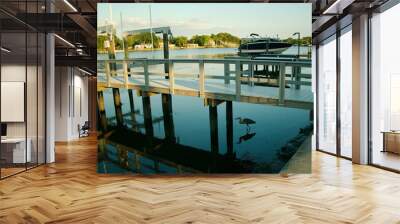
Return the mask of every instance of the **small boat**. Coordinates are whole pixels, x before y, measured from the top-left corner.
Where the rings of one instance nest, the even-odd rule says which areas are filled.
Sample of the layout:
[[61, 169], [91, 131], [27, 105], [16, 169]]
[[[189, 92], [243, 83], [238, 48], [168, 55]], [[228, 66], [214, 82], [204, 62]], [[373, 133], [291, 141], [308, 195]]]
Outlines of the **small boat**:
[[287, 49], [293, 45], [276, 38], [270, 38], [266, 37], [266, 38], [261, 37], [260, 38], [258, 34], [252, 34], [251, 33], [250, 38], [243, 38], [241, 39], [241, 43], [239, 47], [239, 56], [256, 56], [268, 54], [279, 54], [286, 50]]

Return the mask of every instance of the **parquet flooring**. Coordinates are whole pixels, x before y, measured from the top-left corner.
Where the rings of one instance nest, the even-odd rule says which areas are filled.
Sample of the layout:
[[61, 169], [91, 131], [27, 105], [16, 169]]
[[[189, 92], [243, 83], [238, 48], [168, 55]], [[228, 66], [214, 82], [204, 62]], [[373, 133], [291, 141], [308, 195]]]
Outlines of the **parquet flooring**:
[[164, 176], [101, 175], [96, 173], [96, 139], [91, 137], [67, 144], [57, 144], [56, 163], [40, 167], [0, 181], [0, 223], [154, 223], [326, 223], [400, 223], [400, 175], [368, 166], [351, 165], [351, 162], [318, 152], [313, 152], [313, 175], [291, 175], [287, 178], [275, 175], [234, 175], [212, 176], [188, 176], [184, 177]]

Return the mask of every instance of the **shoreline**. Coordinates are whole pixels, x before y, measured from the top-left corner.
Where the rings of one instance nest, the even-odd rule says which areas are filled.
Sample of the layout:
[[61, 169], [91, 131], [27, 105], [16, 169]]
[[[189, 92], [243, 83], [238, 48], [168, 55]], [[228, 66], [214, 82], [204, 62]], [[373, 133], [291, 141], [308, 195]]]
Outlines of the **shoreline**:
[[[227, 47], [223, 46], [225, 47], [202, 47], [188, 48], [186, 47], [182, 48], [176, 47], [168, 49], [170, 50], [179, 50], [196, 49], [213, 49], [234, 48], [239, 48], [237, 47]], [[132, 49], [128, 49], [128, 52], [140, 52], [157, 51], [161, 51], [164, 49], [162, 48], [155, 48], [153, 49], [142, 49], [138, 50]], [[97, 50], [97, 53], [109, 53], [105, 50]], [[119, 49], [114, 51], [117, 53], [125, 51], [123, 50]]]

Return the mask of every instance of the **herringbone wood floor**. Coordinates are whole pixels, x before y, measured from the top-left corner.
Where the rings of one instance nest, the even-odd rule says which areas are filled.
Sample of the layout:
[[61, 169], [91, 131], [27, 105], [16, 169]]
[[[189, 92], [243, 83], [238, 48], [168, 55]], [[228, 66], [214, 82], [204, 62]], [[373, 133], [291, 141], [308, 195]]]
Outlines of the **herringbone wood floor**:
[[105, 175], [96, 174], [96, 139], [92, 137], [81, 141], [57, 145], [57, 163], [40, 167], [22, 174], [0, 181], [0, 223], [153, 223], [362, 223], [400, 223], [400, 175], [381, 170], [373, 167], [353, 165], [348, 161], [317, 152], [313, 153], [313, 175], [291, 175], [287, 178], [273, 175], [246, 175], [174, 177], [170, 176], [156, 177]]

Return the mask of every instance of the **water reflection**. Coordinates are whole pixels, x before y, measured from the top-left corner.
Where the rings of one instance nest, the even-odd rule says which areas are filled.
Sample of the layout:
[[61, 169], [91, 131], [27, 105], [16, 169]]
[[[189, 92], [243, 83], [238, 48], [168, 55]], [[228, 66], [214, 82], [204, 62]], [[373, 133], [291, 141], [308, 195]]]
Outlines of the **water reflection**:
[[[170, 174], [177, 173], [278, 173], [288, 162], [312, 131], [312, 123], [309, 118], [309, 111], [305, 110], [226, 101], [206, 100], [196, 97], [149, 93], [124, 89], [106, 89], [98, 94], [100, 129], [102, 130], [99, 141], [98, 172], [103, 173], [166, 173]], [[221, 58], [231, 55], [235, 55], [237, 49], [196, 49], [170, 50], [170, 58]], [[129, 52], [129, 58], [164, 58], [161, 51], [152, 52]], [[193, 64], [182, 64], [175, 67], [176, 71], [180, 73], [198, 73], [198, 66]], [[224, 66], [212, 64], [205, 66], [206, 73], [214, 75], [223, 74]], [[164, 72], [164, 65], [153, 65], [149, 67], [150, 72]], [[107, 55], [98, 54], [98, 59], [105, 59]], [[309, 68], [303, 68], [302, 72], [310, 74]], [[123, 53], [118, 53], [116, 58], [123, 59]], [[132, 71], [141, 71], [141, 68], [132, 67]], [[255, 72], [259, 75], [263, 75], [261, 70]], [[309, 86], [303, 87], [311, 90]]]
[[250, 133], [250, 129], [249, 128], [246, 132], [246, 134], [239, 137], [239, 142], [238, 140], [237, 144], [241, 144], [242, 142], [247, 141], [254, 137], [256, 134], [257, 133]]
[[98, 171], [105, 173], [122, 173], [126, 172], [141, 173], [248, 173], [252, 172], [271, 173], [277, 173], [282, 169], [304, 140], [311, 132], [308, 111], [302, 110], [233, 102], [225, 102], [210, 100], [204, 101], [200, 98], [172, 96], [168, 94], [151, 94], [132, 91], [132, 95], [128, 90], [120, 89], [121, 113], [117, 113], [114, 107], [112, 91], [106, 89], [103, 93], [106, 107], [104, 113], [99, 113], [99, 120], [105, 120], [102, 116], [106, 116], [107, 126], [106, 138], [100, 138]]

